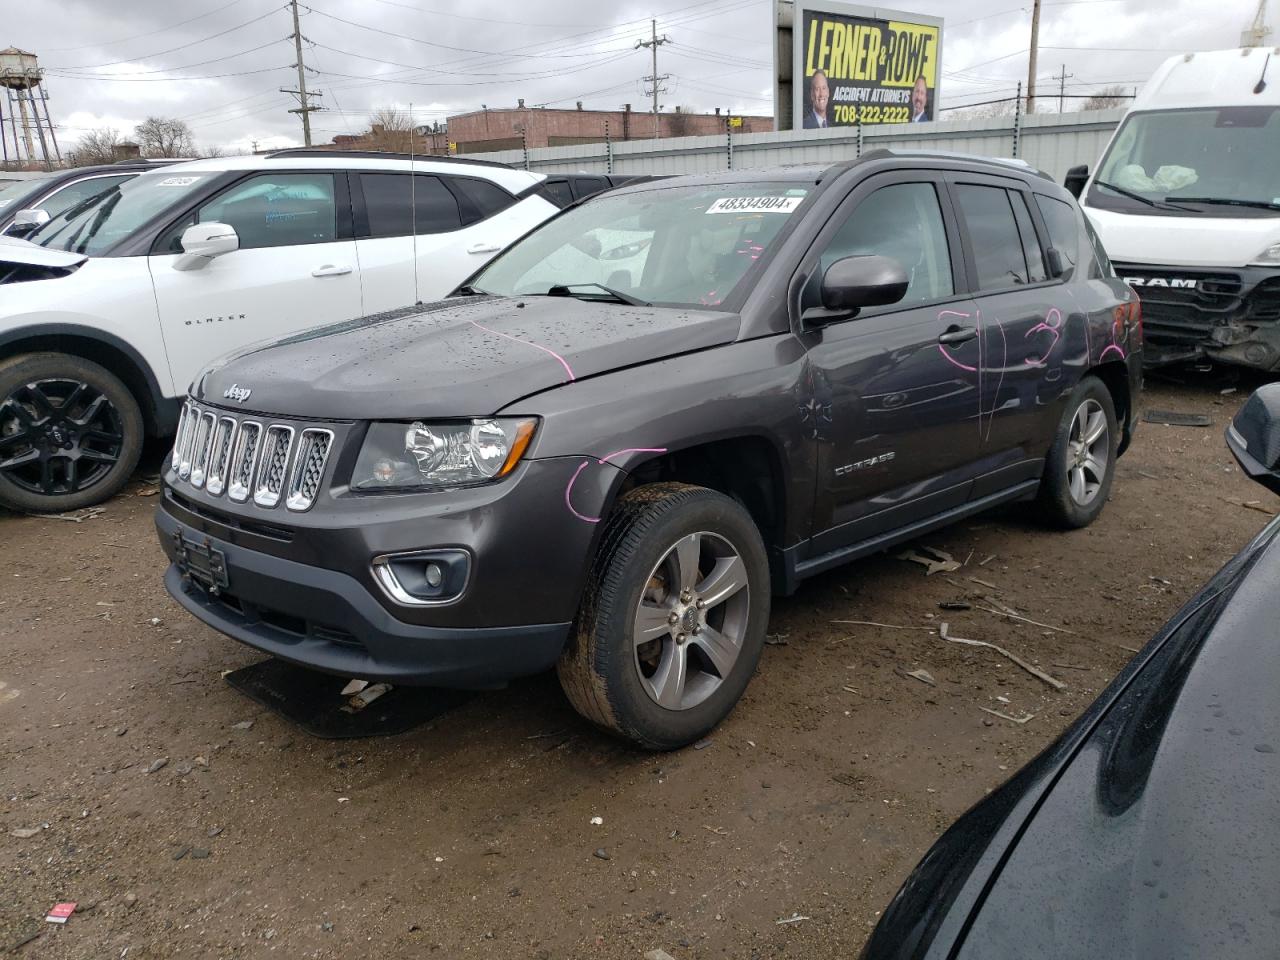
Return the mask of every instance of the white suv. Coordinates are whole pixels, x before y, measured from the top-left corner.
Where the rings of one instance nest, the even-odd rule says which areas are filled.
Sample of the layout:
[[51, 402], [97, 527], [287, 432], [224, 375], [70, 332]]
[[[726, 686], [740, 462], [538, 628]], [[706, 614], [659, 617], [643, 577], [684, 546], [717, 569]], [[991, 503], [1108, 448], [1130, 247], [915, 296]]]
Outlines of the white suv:
[[267, 155], [189, 162], [142, 174], [59, 215], [24, 240], [0, 239], [0, 505], [23, 510], [69, 510], [101, 501], [121, 488], [136, 465], [145, 435], [168, 435], [175, 425], [181, 396], [204, 363], [243, 345], [304, 329], [442, 298], [517, 238], [560, 210], [542, 187], [544, 176], [481, 161], [300, 150]]

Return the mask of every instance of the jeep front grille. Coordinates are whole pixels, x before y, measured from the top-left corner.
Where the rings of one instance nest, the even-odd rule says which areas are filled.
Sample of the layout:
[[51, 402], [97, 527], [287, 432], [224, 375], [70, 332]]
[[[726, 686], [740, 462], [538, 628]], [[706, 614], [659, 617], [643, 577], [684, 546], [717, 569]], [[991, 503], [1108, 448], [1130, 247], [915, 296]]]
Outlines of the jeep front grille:
[[254, 492], [254, 503], [261, 507], [272, 508], [279, 502], [284, 485], [294, 432], [293, 428], [276, 424], [267, 428], [259, 458], [259, 465]]
[[289, 485], [286, 505], [289, 510], [304, 511], [311, 507], [320, 489], [325, 464], [332, 444], [333, 435], [330, 430], [310, 428], [302, 431]]
[[262, 428], [261, 424], [253, 421], [243, 421], [240, 426], [233, 450], [230, 470], [228, 496], [233, 502], [245, 502], [248, 498], [257, 460]]
[[183, 481], [193, 489], [203, 488], [211, 498], [225, 496], [234, 503], [248, 503], [267, 510], [278, 507], [283, 500], [289, 511], [303, 512], [314, 506], [323, 486], [326, 468], [334, 445], [335, 432], [324, 427], [244, 419], [215, 407], [206, 407], [188, 399], [180, 410], [170, 477], [175, 492], [181, 489]]

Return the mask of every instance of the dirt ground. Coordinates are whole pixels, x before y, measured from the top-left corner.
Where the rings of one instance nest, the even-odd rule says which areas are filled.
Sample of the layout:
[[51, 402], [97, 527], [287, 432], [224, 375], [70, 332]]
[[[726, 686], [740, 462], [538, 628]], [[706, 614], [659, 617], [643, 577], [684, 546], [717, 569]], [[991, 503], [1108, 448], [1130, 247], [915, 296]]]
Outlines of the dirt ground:
[[[1120, 461], [1111, 503], [1093, 528], [1068, 534], [1045, 532], [1015, 508], [986, 515], [923, 540], [967, 563], [957, 572], [926, 577], [920, 565], [881, 555], [826, 575], [776, 605], [762, 665], [744, 700], [703, 749], [656, 756], [631, 750], [579, 722], [548, 675], [488, 693], [404, 736], [356, 741], [318, 741], [230, 688], [220, 676], [262, 657], [190, 619], [162, 590], [163, 558], [150, 520], [156, 503], [141, 480], [84, 523], [0, 514], [0, 951], [41, 958], [316, 957], [636, 958], [659, 946], [678, 959], [855, 956], [888, 900], [929, 845], [964, 811], [1055, 738], [1186, 598], [1265, 523], [1280, 501], [1242, 476], [1222, 441], [1225, 425], [1253, 384], [1221, 396], [1224, 381], [1202, 377], [1195, 384], [1150, 383], [1143, 406], [1210, 414], [1212, 429], [1142, 425], [1132, 451]], [[997, 642], [1068, 683], [1060, 693], [992, 652], [943, 642], [935, 631], [945, 618], [953, 635]], [[989, 598], [1057, 631], [980, 610], [945, 612], [938, 602]], [[65, 928], [44, 923], [43, 915], [60, 900], [80, 903]], [[1031, 720], [1021, 726], [983, 711], [983, 707]], [[905, 675], [923, 668], [937, 685]]]

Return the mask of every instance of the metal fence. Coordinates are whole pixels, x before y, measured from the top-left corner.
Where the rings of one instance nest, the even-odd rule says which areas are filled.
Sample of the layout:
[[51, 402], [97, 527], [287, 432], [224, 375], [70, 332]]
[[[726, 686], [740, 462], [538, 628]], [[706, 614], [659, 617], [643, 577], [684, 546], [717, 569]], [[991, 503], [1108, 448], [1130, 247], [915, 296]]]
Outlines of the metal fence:
[[1075, 113], [1030, 115], [870, 127], [851, 127], [735, 135], [727, 129], [724, 135], [628, 141], [607, 140], [602, 143], [475, 154], [477, 159], [496, 160], [540, 172], [585, 172], [646, 175], [673, 175], [848, 159], [879, 148], [940, 150], [1023, 159], [1060, 182], [1069, 168], [1080, 163], [1094, 165], [1126, 110], [1120, 109]]

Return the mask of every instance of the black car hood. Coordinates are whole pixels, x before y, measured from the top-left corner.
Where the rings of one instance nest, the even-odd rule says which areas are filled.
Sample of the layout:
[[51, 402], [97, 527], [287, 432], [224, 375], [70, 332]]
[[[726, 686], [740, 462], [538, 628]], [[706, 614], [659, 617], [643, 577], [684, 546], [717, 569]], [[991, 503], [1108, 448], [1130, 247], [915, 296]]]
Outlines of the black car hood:
[[1066, 766], [1016, 841], [964, 938], [960, 958], [1103, 957], [1115, 960], [1158, 958], [1256, 958], [1273, 955], [1280, 940], [1280, 652], [1280, 600], [1274, 586], [1280, 579], [1280, 547], [1274, 523], [1267, 534], [1273, 538], [1235, 588], [1208, 599], [1142, 668]]
[[498, 298], [485, 296], [453, 299], [332, 325], [253, 347], [212, 365], [201, 376], [194, 388], [196, 398], [222, 405], [234, 386], [250, 393], [241, 405], [246, 411], [292, 417], [340, 420], [478, 416], [492, 414], [521, 397], [621, 368], [732, 342], [738, 335], [741, 320], [736, 314], [700, 310], [636, 306], [563, 297]]

